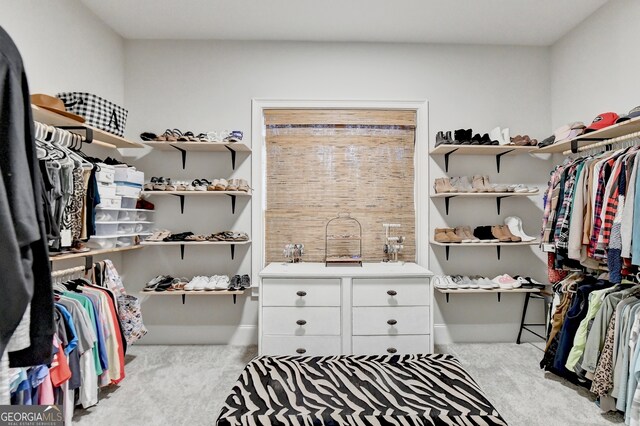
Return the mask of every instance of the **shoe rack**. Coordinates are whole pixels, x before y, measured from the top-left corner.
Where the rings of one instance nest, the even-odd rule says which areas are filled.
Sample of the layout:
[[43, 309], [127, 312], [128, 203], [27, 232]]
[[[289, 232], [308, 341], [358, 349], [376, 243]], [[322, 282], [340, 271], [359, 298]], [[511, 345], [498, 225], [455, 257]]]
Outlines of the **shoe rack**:
[[[524, 146], [498, 145], [471, 145], [443, 144], [432, 149], [429, 154], [432, 157], [444, 156], [445, 173], [449, 171], [449, 160], [452, 155], [479, 156], [495, 156], [497, 173], [500, 173], [501, 160], [503, 156], [523, 155], [538, 151], [538, 147]], [[445, 199], [445, 214], [449, 215], [450, 199], [455, 198], [495, 199], [497, 214], [501, 214], [501, 201], [506, 198], [521, 199], [539, 195], [539, 191], [534, 192], [481, 192], [435, 193], [430, 196], [431, 200]], [[431, 235], [430, 245], [434, 250], [444, 247], [446, 260], [449, 261], [452, 247], [483, 249], [495, 248], [498, 261], [500, 260], [502, 247], [518, 247], [539, 245], [539, 240], [528, 242], [506, 242], [450, 243], [436, 242]], [[497, 293], [497, 301], [501, 301], [500, 294], [504, 292], [509, 293], [538, 293], [539, 289], [494, 289], [490, 290], [482, 289], [444, 289], [434, 288], [445, 295], [448, 304], [451, 293], [463, 295]], [[436, 177], [431, 177], [431, 185]]]
[[[227, 143], [199, 142], [144, 142], [145, 145], [162, 152], [173, 152], [177, 149], [181, 154], [182, 166], [185, 170], [187, 152], [195, 151], [199, 154], [204, 153], [218, 154], [231, 152], [232, 168], [235, 171], [236, 163], [236, 153], [241, 153], [245, 155], [243, 159], [251, 155], [251, 148], [241, 142]], [[210, 197], [229, 196], [231, 201], [231, 214], [236, 214], [236, 198], [252, 198], [252, 192], [236, 191], [145, 191], [141, 194], [151, 196], [174, 196], [179, 198], [181, 214], [184, 214], [185, 197]], [[142, 242], [140, 246], [158, 248], [179, 247], [181, 261], [185, 256], [185, 247], [209, 247], [222, 246], [230, 248], [231, 260], [235, 258], [236, 247], [248, 247], [253, 242], [249, 241], [196, 241]], [[219, 296], [232, 295], [233, 304], [236, 304], [237, 296], [251, 289], [241, 290], [190, 291], [140, 292], [141, 301], [145, 301], [152, 296], [180, 296], [183, 305], [187, 296]]]

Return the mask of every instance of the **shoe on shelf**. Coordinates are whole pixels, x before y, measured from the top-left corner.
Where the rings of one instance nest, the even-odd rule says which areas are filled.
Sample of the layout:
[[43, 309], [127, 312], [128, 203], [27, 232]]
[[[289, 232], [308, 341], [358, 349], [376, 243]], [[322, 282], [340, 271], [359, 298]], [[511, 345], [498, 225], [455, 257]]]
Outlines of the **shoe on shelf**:
[[251, 280], [249, 275], [247, 274], [243, 274], [241, 278], [240, 285], [240, 290], [243, 290], [247, 288], [251, 287]]
[[465, 193], [474, 193], [478, 191], [472, 186], [471, 179], [467, 176], [461, 176], [457, 177], [450, 177], [451, 184], [458, 192]]
[[496, 277], [492, 280], [495, 284], [498, 284], [499, 288], [502, 289], [506, 290], [510, 290], [514, 289], [514, 284], [518, 282], [515, 280], [507, 274], [503, 274]]
[[516, 274], [513, 278], [518, 282], [520, 288], [531, 289], [533, 288], [533, 285], [524, 277], [517, 275]]
[[[431, 278], [431, 282], [432, 282], [435, 288], [443, 289], [447, 289], [448, 288], [448, 284], [446, 280], [443, 276], [436, 275]], [[233, 284], [236, 277], [238, 277], [237, 275], [232, 278], [231, 284], [232, 283]]]
[[468, 276], [463, 276], [462, 279], [463, 282], [467, 284], [470, 289], [479, 289], [479, 285], [476, 280], [474, 280]]
[[458, 286], [451, 276], [445, 276], [443, 277], [447, 284], [447, 289], [454, 290], [458, 289]]
[[530, 277], [525, 277], [525, 278], [530, 284], [533, 288], [541, 289], [542, 290], [546, 288], [548, 286], [535, 280]]
[[434, 240], [439, 243], [461, 243], [462, 239], [456, 235], [452, 228], [436, 228], [434, 231]]
[[511, 238], [509, 236], [505, 235], [500, 225], [495, 225], [490, 227], [492, 235], [501, 243], [512, 242]]
[[502, 129], [502, 141], [503, 141], [502, 145], [508, 145], [511, 143], [510, 132], [509, 128], [504, 128], [506, 129]]
[[437, 131], [436, 138], [435, 147], [439, 147], [438, 146], [447, 144], [447, 140], [446, 139], [445, 134], [443, 131], [439, 131], [438, 133]]
[[484, 277], [480, 276], [474, 276], [473, 278], [478, 285], [479, 289], [488, 290], [490, 290], [494, 288], [494, 283], [490, 280]]
[[504, 145], [506, 144], [503, 139], [502, 132], [500, 128], [501, 127], [497, 127], [493, 129], [489, 132], [489, 137], [492, 141], [497, 142], [498, 145]]
[[499, 184], [494, 184], [490, 183], [490, 179], [488, 175], [484, 175], [482, 176], [483, 182], [485, 187], [489, 189], [489, 192], [497, 192], [504, 193], [508, 192], [508, 187], [507, 185]]
[[472, 137], [470, 145], [480, 145], [483, 143], [482, 136], [478, 133]]
[[464, 230], [464, 227], [460, 226], [457, 227], [453, 229], [456, 235], [457, 236], [461, 239], [461, 243], [472, 243], [474, 239], [469, 238]]
[[434, 184], [434, 191], [437, 193], [446, 193], [457, 192], [457, 190], [452, 186], [449, 178], [436, 178]]
[[512, 242], [522, 242], [522, 238], [510, 232], [510, 230], [507, 225], [504, 225], [500, 226], [501, 230], [505, 236], [509, 237], [510, 238]]
[[480, 240], [480, 243], [496, 243], [500, 241], [492, 235], [491, 226], [478, 226], [473, 230], [473, 235]]
[[470, 226], [463, 226], [462, 229], [464, 233], [466, 239], [469, 239], [471, 243], [480, 243], [480, 239], [474, 236]]
[[454, 228], [446, 228], [446, 235], [449, 240], [450, 243], [462, 243], [463, 239], [457, 235]]
[[523, 231], [522, 221], [520, 217], [510, 216], [506, 218], [505, 217], [504, 222], [511, 234], [520, 238], [524, 242], [528, 242], [535, 241], [537, 238], [529, 236]]
[[468, 283], [464, 281], [462, 276], [456, 275], [457, 276], [452, 276], [451, 279], [456, 285], [457, 288], [460, 289], [467, 289], [469, 288], [469, 284]]
[[480, 175], [474, 175], [472, 178], [472, 188], [476, 190], [476, 192], [480, 192], [483, 193], [488, 192], [492, 192], [491, 189], [486, 187], [484, 181], [484, 177]]

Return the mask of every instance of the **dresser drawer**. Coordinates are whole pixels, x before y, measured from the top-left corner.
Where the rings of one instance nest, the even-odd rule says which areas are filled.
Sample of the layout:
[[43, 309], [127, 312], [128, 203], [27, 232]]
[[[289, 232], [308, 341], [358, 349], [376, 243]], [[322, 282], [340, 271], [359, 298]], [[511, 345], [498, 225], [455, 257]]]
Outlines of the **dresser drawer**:
[[353, 307], [353, 335], [405, 335], [430, 334], [430, 320], [429, 307]]
[[423, 354], [430, 353], [430, 335], [404, 335], [400, 336], [353, 336], [353, 354], [357, 355], [403, 354]]
[[341, 355], [341, 337], [317, 336], [263, 336], [261, 350], [261, 355], [293, 355], [316, 356]]
[[430, 291], [427, 278], [386, 278], [382, 279], [353, 279], [353, 306], [422, 306], [429, 305], [430, 295]]
[[340, 279], [265, 279], [262, 280], [262, 288], [261, 297], [263, 306], [340, 306], [341, 297], [340, 292]]
[[262, 329], [262, 333], [266, 335], [286, 335], [299, 336], [334, 335], [339, 336], [341, 333], [341, 313], [339, 307], [263, 307]]

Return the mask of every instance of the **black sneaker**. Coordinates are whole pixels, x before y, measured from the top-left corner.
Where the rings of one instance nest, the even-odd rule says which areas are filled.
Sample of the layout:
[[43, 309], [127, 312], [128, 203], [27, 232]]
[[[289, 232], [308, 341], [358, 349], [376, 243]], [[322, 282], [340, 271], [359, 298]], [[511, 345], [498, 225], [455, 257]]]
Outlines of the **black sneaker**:
[[249, 275], [246, 274], [241, 277], [240, 289], [243, 290], [250, 287], [251, 285], [251, 281]]
[[478, 145], [482, 144], [482, 137], [479, 135], [481, 134], [477, 134], [473, 136], [471, 140], [471, 145]]
[[240, 280], [241, 280], [239, 275], [234, 275], [231, 279], [228, 288], [228, 290], [235, 291], [240, 289]]
[[435, 147], [437, 147], [440, 145], [447, 144], [447, 139], [446, 141], [445, 135], [443, 131], [439, 131], [436, 135], [436, 140]]

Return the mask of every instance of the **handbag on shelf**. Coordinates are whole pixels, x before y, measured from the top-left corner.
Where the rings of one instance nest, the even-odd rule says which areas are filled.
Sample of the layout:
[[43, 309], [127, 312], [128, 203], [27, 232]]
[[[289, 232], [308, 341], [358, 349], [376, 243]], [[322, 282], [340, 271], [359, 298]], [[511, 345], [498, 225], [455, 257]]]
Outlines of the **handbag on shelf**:
[[87, 92], [65, 92], [55, 95], [64, 102], [66, 111], [79, 115], [85, 118], [87, 124], [102, 130], [122, 137], [124, 134], [128, 112], [125, 108], [98, 96]]

